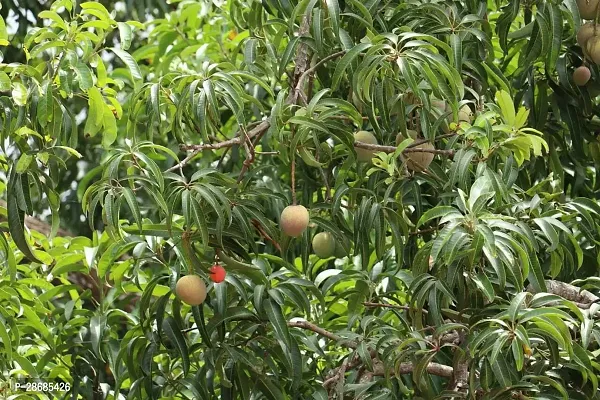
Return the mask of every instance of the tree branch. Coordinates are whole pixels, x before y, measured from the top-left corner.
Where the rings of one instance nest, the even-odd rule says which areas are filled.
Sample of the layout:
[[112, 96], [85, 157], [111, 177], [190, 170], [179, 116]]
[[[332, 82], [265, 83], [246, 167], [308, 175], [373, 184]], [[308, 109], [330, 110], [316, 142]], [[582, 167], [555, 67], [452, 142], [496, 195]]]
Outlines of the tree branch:
[[[210, 149], [214, 150], [241, 144], [244, 139], [245, 141], [245, 136], [237, 136], [231, 139], [216, 143], [209, 143], [186, 145], [180, 145], [181, 150], [197, 150], [201, 151], [203, 150]], [[252, 139], [254, 137], [265, 132], [270, 127], [270, 123], [268, 120], [264, 120], [256, 126], [249, 131], [247, 133], [248, 138]]]
[[[347, 362], [348, 359], [345, 360], [345, 364], [333, 370], [330, 377], [323, 382], [322, 386], [326, 388], [330, 387], [340, 379], [340, 373], [343, 369], [344, 374], [347, 370], [351, 370], [363, 364], [362, 363], [357, 355], [352, 362]], [[453, 367], [433, 362], [431, 362], [427, 365], [426, 370], [429, 374], [451, 379], [455, 373]], [[411, 374], [414, 370], [414, 364], [411, 362], [404, 362], [399, 364], [395, 371], [390, 371], [391, 376], [398, 374], [402, 375]], [[386, 376], [384, 364], [380, 360], [374, 359], [373, 362], [373, 371], [364, 375], [370, 377], [377, 376], [379, 377]], [[367, 380], [363, 379], [363, 383]]]
[[[393, 153], [397, 150], [397, 146], [392, 146], [372, 144], [357, 141], [354, 144], [355, 147], [370, 150], [388, 153]], [[430, 149], [419, 148], [417, 147], [409, 147], [404, 150], [403, 153], [430, 153], [449, 156], [449, 157], [453, 157], [456, 151], [452, 150]]]
[[307, 330], [309, 330], [329, 339], [338, 342], [342, 345], [349, 348], [354, 349], [358, 346], [356, 342], [347, 340], [327, 330], [307, 321], [290, 321], [287, 323], [288, 327], [295, 327]]
[[[579, 308], [587, 309], [594, 303], [600, 302], [600, 297], [599, 297], [588, 291], [567, 283], [555, 280], [545, 280], [546, 286], [549, 293], [562, 297], [567, 300], [577, 303]], [[527, 291], [533, 293], [538, 293], [534, 289], [532, 285], [528, 285]]]
[[[420, 140], [415, 140], [414, 142], [407, 146], [407, 148], [412, 148], [428, 142], [430, 141], [427, 139], [418, 139]], [[435, 141], [453, 137], [457, 135], [457, 133], [455, 132], [451, 132], [451, 133], [440, 135], [435, 137]]]
[[[391, 308], [405, 310], [407, 311], [414, 310], [414, 307], [407, 306], [403, 305], [392, 304], [386, 303], [364, 302], [363, 301], [363, 305], [370, 308]], [[422, 311], [425, 315], [429, 312], [426, 310], [422, 310]]]
[[277, 241], [272, 238], [267, 234], [262, 226], [258, 220], [253, 219], [252, 222], [255, 227], [263, 238], [271, 242], [277, 250], [281, 253], [282, 250], [280, 245]]
[[[199, 151], [207, 149], [219, 149], [225, 147], [230, 147], [241, 143], [241, 137], [236, 137], [226, 141], [215, 143], [210, 143], [194, 145], [181, 145], [180, 148], [184, 150], [188, 150]], [[354, 147], [370, 150], [388, 153], [394, 153], [397, 149], [397, 147], [384, 145], [370, 144], [358, 141], [354, 143]], [[452, 157], [454, 156], [455, 152], [454, 150], [433, 149], [428, 149], [416, 147], [408, 147], [402, 153], [430, 153]], [[248, 132], [248, 136], [251, 138], [255, 136], [259, 133], [265, 132], [270, 126], [270, 121], [265, 120], [250, 132]], [[168, 171], [179, 168], [179, 163], [178, 165], [171, 167]]]
[[[288, 104], [296, 104], [299, 96], [303, 95], [301, 84], [304, 80], [302, 78], [305, 74], [309, 66], [309, 48], [306, 43], [302, 42], [298, 47], [295, 59], [295, 67], [293, 77], [293, 81], [289, 83], [291, 89], [287, 101]], [[307, 35], [310, 31], [311, 18], [310, 13], [304, 13], [298, 35], [300, 37]]]
[[[100, 299], [100, 281], [94, 268], [88, 273], [84, 273], [77, 271], [68, 272], [68, 277], [69, 281], [78, 286], [83, 290], [90, 290], [93, 299], [97, 301]], [[43, 234], [44, 236], [49, 237], [52, 229], [51, 225], [42, 220], [26, 215], [25, 218], [25, 226], [30, 230]], [[75, 236], [69, 231], [59, 228], [57, 232], [57, 237], [71, 237]], [[0, 200], [0, 207], [6, 208], [7, 204], [4, 200]]]
[[329, 61], [344, 55], [347, 52], [345, 51], [340, 51], [332, 54], [322, 59], [318, 62], [312, 67], [308, 69], [299, 77], [298, 82], [294, 89], [296, 91], [300, 91], [305, 80], [309, 75], [317, 70], [321, 66], [325, 63]]
[[[429, 374], [443, 377], [448, 378], [452, 378], [454, 371], [452, 367], [434, 362], [430, 362], [427, 366], [426, 369]], [[410, 362], [404, 362], [399, 364], [398, 368], [394, 372], [402, 375], [412, 373], [414, 369], [414, 364]], [[378, 360], [373, 366], [374, 369], [373, 374], [375, 376], [385, 376], [385, 370], [383, 364]]]

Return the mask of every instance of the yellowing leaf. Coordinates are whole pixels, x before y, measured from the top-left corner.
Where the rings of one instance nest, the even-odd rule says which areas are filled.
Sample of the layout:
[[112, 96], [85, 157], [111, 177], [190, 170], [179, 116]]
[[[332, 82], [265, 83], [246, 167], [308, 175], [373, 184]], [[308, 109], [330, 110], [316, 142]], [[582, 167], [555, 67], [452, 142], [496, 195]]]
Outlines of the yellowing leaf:
[[16, 165], [16, 172], [20, 174], [24, 173], [29, 167], [30, 166], [33, 159], [33, 156], [26, 153], [22, 153]]
[[524, 107], [520, 107], [518, 112], [516, 116], [515, 125], [515, 129], [519, 129], [526, 125], [527, 121], [530, 111]]
[[18, 106], [24, 106], [27, 104], [27, 100], [28, 96], [27, 89], [22, 83], [18, 82], [14, 82], [12, 85], [12, 97], [15, 102]]
[[98, 2], [93, 1], [91, 2], [85, 2], [80, 5], [82, 9], [82, 14], [89, 14], [94, 16], [102, 20], [106, 20], [113, 21], [107, 9], [103, 5]]
[[103, 87], [106, 85], [107, 81], [107, 73], [106, 68], [103, 61], [100, 56], [96, 54], [93, 58], [93, 66], [95, 66], [97, 75], [97, 86], [99, 87]]
[[68, 30], [67, 24], [65, 22], [59, 15], [57, 12], [48, 10], [43, 10], [45, 11], [41, 11], [38, 15], [39, 18], [48, 19], [49, 19], [54, 22], [54, 25], [59, 27], [64, 30]]
[[38, 137], [38, 138], [43, 140], [43, 137], [37, 132], [28, 127], [24, 126], [15, 131], [15, 134], [19, 136], [33, 136]]
[[529, 135], [526, 135], [529, 140], [531, 144], [531, 147], [535, 156], [541, 156], [542, 154], [542, 148], [543, 146], [547, 152], [549, 150], [547, 142], [543, 139], [537, 136], [528, 134]]
[[88, 94], [89, 98], [88, 103], [88, 115], [84, 129], [84, 133], [87, 135], [93, 136], [99, 132], [102, 127], [103, 123], [104, 110], [105, 104], [103, 100], [102, 96], [99, 90], [94, 86], [89, 89]]
[[114, 109], [114, 113], [117, 119], [121, 119], [123, 112], [122, 107], [118, 100], [116, 98], [112, 97], [107, 97], [107, 100], [113, 105]]
[[5, 46], [9, 45], [8, 36], [8, 35], [4, 19], [0, 16], [0, 46]]
[[514, 128], [516, 119], [514, 106], [513, 101], [511, 97], [508, 92], [502, 91], [498, 91], [496, 94], [496, 101], [501, 110], [502, 116], [507, 124]]
[[116, 119], [111, 109], [108, 105], [104, 104], [103, 119], [103, 127], [104, 125], [102, 145], [107, 148], [116, 140], [117, 136], [117, 130]]
[[0, 91], [9, 91], [11, 88], [11, 81], [9, 75], [2, 71], [0, 71]]

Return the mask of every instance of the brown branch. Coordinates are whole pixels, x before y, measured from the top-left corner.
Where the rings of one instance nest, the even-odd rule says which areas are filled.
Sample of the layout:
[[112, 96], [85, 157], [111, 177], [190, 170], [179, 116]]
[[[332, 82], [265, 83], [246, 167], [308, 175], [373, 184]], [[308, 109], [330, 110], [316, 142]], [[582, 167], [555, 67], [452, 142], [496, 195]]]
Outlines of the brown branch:
[[327, 62], [336, 58], [343, 56], [347, 52], [344, 50], [332, 54], [322, 59], [318, 62], [312, 67], [308, 69], [299, 77], [297, 85], [292, 89], [295, 91], [300, 91], [305, 80], [309, 75], [317, 70], [321, 66]]
[[430, 227], [432, 228], [428, 228], [411, 232], [409, 232], [409, 235], [418, 235], [435, 232], [436, 231], [440, 228], [437, 227]]
[[237, 182], [238, 184], [242, 181], [243, 177], [255, 159], [255, 148], [250, 137], [248, 135], [245, 128], [241, 127], [243, 135], [243, 144], [246, 151], [246, 158], [243, 163], [242, 169], [238, 177]]
[[[367, 302], [363, 302], [363, 305], [367, 307], [374, 308], [389, 308], [405, 310], [407, 311], [414, 310], [414, 308], [407, 306], [394, 304], [382, 303]], [[422, 310], [423, 313], [426, 314], [429, 312], [426, 310]]]
[[[427, 365], [426, 370], [429, 374], [439, 376], [446, 378], [452, 378], [454, 373], [454, 369], [450, 366], [445, 365], [433, 362], [431, 362]], [[404, 362], [399, 364], [395, 371], [392, 371], [392, 375], [397, 373], [402, 375], [412, 373], [414, 369], [414, 364], [410, 362]], [[385, 376], [385, 370], [383, 364], [379, 361], [374, 362], [373, 370], [374, 368], [373, 375], [376, 376]]]
[[[360, 358], [358, 354], [352, 362], [346, 362], [348, 359], [345, 360], [345, 364], [333, 370], [330, 377], [323, 382], [322, 386], [326, 388], [337, 382], [340, 378], [340, 371], [346, 372], [362, 365]], [[426, 370], [429, 374], [451, 379], [455, 373], [453, 367], [433, 362], [431, 362], [427, 365]], [[399, 375], [411, 374], [414, 370], [414, 364], [411, 362], [403, 362], [397, 367], [395, 371], [390, 371], [390, 375], [401, 374]], [[369, 376], [386, 376], [384, 364], [379, 360], [374, 358], [373, 363], [373, 372], [366, 374]]]
[[[548, 293], [554, 294], [577, 304], [579, 308], [588, 309], [593, 303], [600, 302], [600, 297], [599, 297], [588, 291], [567, 283], [555, 280], [546, 280], [545, 282]], [[534, 289], [532, 285], [528, 285], [527, 291], [533, 293], [537, 293]]]
[[[218, 149], [225, 147], [230, 147], [241, 143], [240, 136], [223, 142], [194, 145], [181, 145], [180, 147], [185, 150], [191, 150]], [[392, 146], [371, 144], [358, 141], [354, 143], [354, 147], [370, 150], [388, 153], [394, 153], [398, 147]], [[429, 149], [413, 147], [409, 147], [402, 152], [405, 153], [431, 153], [453, 157], [456, 152], [453, 150], [433, 149]], [[259, 133], [264, 133], [270, 126], [270, 121], [263, 121], [263, 122], [247, 134], [252, 138], [252, 137]], [[175, 167], [171, 167], [171, 169], [175, 169]]]
[[307, 321], [289, 321], [288, 324], [289, 327], [296, 327], [304, 329], [309, 330], [329, 339], [338, 342], [339, 345], [352, 349], [355, 349], [358, 345], [356, 342], [343, 338], [327, 330]]
[[[180, 145], [181, 150], [198, 150], [200, 151], [209, 149], [214, 150], [241, 144], [245, 137], [237, 136], [231, 139], [216, 143], [190, 144], [192, 145]], [[264, 120], [256, 126], [247, 132], [247, 136], [251, 139], [256, 136], [265, 132], [270, 127], [270, 123], [268, 120]]]
[[[287, 99], [287, 104], [296, 105], [299, 97], [304, 99], [306, 103], [306, 97], [301, 89], [301, 84], [303, 83], [306, 72], [309, 67], [309, 46], [305, 43], [301, 43], [298, 47], [295, 59], [295, 65], [293, 79], [290, 83], [291, 90]], [[296, 195], [295, 169], [295, 154], [291, 154], [291, 181], [292, 203], [295, 206], [297, 201]], [[303, 15], [300, 29], [298, 33], [300, 37], [304, 36], [310, 32], [311, 16], [309, 12]], [[291, 135], [292, 142], [295, 132], [292, 126]]]
[[337, 342], [342, 340], [342, 338], [331, 332], [314, 324], [307, 321], [290, 321], [287, 323], [288, 327], [295, 327], [307, 330], [309, 330], [329, 339]]
[[280, 244], [275, 240], [268, 235], [262, 226], [259, 221], [253, 219], [252, 222], [255, 227], [263, 238], [271, 242], [277, 250], [281, 253], [282, 251]]
[[[346, 116], [341, 115], [337, 116], [329, 116], [329, 118], [333, 119], [337, 119], [342, 120], [349, 121], [353, 120], [353, 118]], [[362, 118], [363, 121], [368, 121], [370, 117], [364, 116]], [[379, 116], [375, 116], [376, 119], [381, 119], [381, 117]]]
[[[25, 218], [25, 226], [31, 230], [39, 232], [48, 237], [49, 237], [52, 229], [50, 224], [36, 218], [26, 215]], [[57, 232], [56, 236], [61, 237], [70, 237], [74, 235], [67, 231], [59, 228]], [[0, 207], [7, 208], [7, 204], [4, 200], [0, 200]]]
[[[370, 150], [388, 153], [393, 153], [397, 150], [397, 146], [392, 146], [372, 144], [357, 141], [354, 144], [355, 147]], [[414, 147], [412, 148], [406, 148], [402, 153], [430, 153], [449, 156], [449, 157], [453, 157], [455, 153], [455, 150], [427, 149]]]
[[181, 169], [186, 165], [197, 155], [203, 150], [201, 149], [197, 149], [195, 150], [194, 150], [181, 161], [178, 163], [167, 169], [165, 172], [171, 172], [178, 169]]
[[[94, 268], [88, 273], [84, 273], [76, 271], [70, 272], [68, 274], [69, 281], [78, 286], [83, 290], [90, 290], [93, 299], [99, 301], [101, 297], [100, 294], [100, 281]], [[35, 231], [49, 237], [52, 229], [51, 225], [42, 220], [26, 215], [24, 221], [26, 227], [30, 230]], [[73, 233], [63, 229], [59, 228], [57, 232], [56, 236], [61, 237], [74, 237]], [[0, 207], [6, 208], [7, 204], [4, 200], [0, 200]]]
[[[412, 148], [428, 142], [430, 141], [427, 139], [418, 139], [420, 140], [415, 140], [414, 142], [407, 146], [407, 148]], [[453, 137], [457, 135], [457, 133], [455, 132], [451, 132], [451, 133], [440, 135], [435, 137], [435, 141]]]
[[[309, 48], [307, 44], [302, 42], [298, 47], [295, 59], [295, 67], [293, 76], [293, 80], [290, 85], [291, 89], [287, 101], [288, 104], [297, 104], [298, 98], [303, 93], [300, 87], [300, 80], [307, 70], [309, 66]], [[311, 16], [309, 12], [303, 15], [303, 16], [299, 32], [298, 31], [299, 38], [307, 35], [310, 31]]]
[[[449, 382], [448, 387], [452, 392], [464, 393], [468, 390], [469, 384], [469, 370], [468, 368], [469, 364], [468, 349], [465, 345], [465, 352], [455, 352], [454, 356], [452, 380]], [[460, 330], [458, 341], [459, 344], [465, 344], [466, 336], [466, 332]]]
[[[179, 163], [166, 170], [168, 172], [178, 169], [184, 166], [196, 155], [203, 150], [215, 150], [241, 144], [246, 135], [243, 136], [237, 136], [231, 139], [216, 143], [208, 143], [184, 145], [179, 145], [182, 150], [190, 150], [193, 152]], [[453, 157], [456, 151], [452, 150], [427, 149], [408, 146], [402, 153], [431, 153]], [[395, 152], [397, 148], [393, 146], [370, 144], [362, 142], [355, 142], [354, 147], [389, 153]], [[264, 120], [251, 130], [247, 132], [248, 139], [252, 139], [257, 136], [264, 134], [271, 125], [269, 120]], [[449, 137], [445, 135], [442, 135], [443, 137]]]

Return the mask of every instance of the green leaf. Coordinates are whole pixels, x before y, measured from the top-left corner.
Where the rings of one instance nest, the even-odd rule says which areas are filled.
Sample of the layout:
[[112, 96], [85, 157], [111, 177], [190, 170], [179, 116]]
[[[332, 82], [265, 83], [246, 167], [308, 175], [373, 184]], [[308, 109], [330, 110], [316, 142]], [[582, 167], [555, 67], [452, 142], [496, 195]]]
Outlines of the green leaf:
[[0, 249], [0, 254], [3, 254], [4, 260], [0, 264], [1, 265], [6, 265], [9, 273], [10, 282], [14, 282], [16, 280], [17, 270], [17, 265], [15, 255], [4, 234], [0, 231], [0, 245], [2, 246]]
[[93, 1], [87, 1], [89, 2], [84, 2], [80, 5], [83, 10], [93, 15], [102, 20], [111, 20], [110, 14], [103, 4]]
[[12, 239], [19, 249], [30, 261], [42, 264], [44, 263], [34, 256], [25, 235], [24, 224], [25, 214], [24, 210], [27, 206], [19, 203], [21, 202], [17, 199], [22, 199], [25, 195], [20, 180], [19, 175], [13, 173], [8, 185], [7, 208], [9, 231]]
[[7, 329], [5, 324], [1, 318], [0, 320], [0, 338], [2, 342], [3, 348], [4, 346], [4, 354], [6, 358], [9, 363], [12, 361], [12, 347], [13, 345]]
[[142, 79], [142, 73], [138, 65], [130, 54], [120, 49], [116, 48], [110, 48], [121, 60], [126, 65], [129, 70], [134, 82]]
[[510, 127], [515, 127], [515, 123], [516, 119], [515, 110], [512, 98], [511, 98], [510, 94], [504, 91], [497, 91], [496, 94], [496, 101], [501, 111], [502, 116], [507, 125], [512, 126]]
[[131, 44], [132, 38], [132, 29], [130, 25], [126, 23], [122, 22], [118, 22], [118, 28], [121, 40], [121, 44], [120, 42], [121, 47], [124, 51], [128, 50]]
[[91, 318], [90, 323], [90, 336], [91, 340], [92, 348], [94, 352], [97, 356], [101, 357], [100, 348], [100, 344], [102, 340], [103, 334], [106, 324], [106, 316], [102, 315], [96, 315]]
[[133, 191], [133, 190], [128, 187], [123, 187], [122, 192], [127, 202], [141, 233], [142, 229], [142, 220], [140, 211], [137, 200]]
[[552, 32], [550, 36], [552, 40], [550, 48], [547, 54], [546, 62], [545, 64], [549, 74], [554, 72], [561, 49], [563, 36], [563, 25], [564, 25], [562, 12], [559, 4], [548, 3], [546, 9], [549, 15], [549, 19]]
[[88, 91], [88, 114], [85, 125], [84, 130], [85, 134], [89, 135], [93, 137], [99, 132], [103, 125], [103, 121], [105, 109], [105, 104], [102, 95], [98, 89], [93, 85]]
[[80, 88], [85, 91], [89, 89], [93, 86], [93, 77], [90, 68], [80, 60], [78, 60], [72, 66], [77, 76], [79, 83]]
[[559, 238], [557, 233], [553, 226], [545, 219], [541, 218], [537, 218], [533, 220], [540, 228], [550, 243], [550, 247], [548, 249], [549, 253], [553, 251], [558, 247], [559, 243]]
[[65, 31], [68, 31], [68, 27], [64, 20], [59, 16], [59, 14], [54, 11], [46, 10], [42, 11], [38, 13], [38, 18], [49, 19], [55, 23], [53, 24]]
[[277, 338], [282, 342], [289, 348], [290, 344], [290, 336], [287, 324], [280, 307], [273, 299], [268, 299], [263, 302], [263, 308], [275, 331]]
[[255, 375], [256, 384], [260, 389], [261, 393], [269, 400], [282, 400], [286, 399], [286, 398], [281, 390], [272, 380], [265, 376]]
[[0, 91], [3, 92], [11, 90], [12, 85], [11, 84], [11, 80], [9, 76], [4, 71], [0, 71]]
[[116, 119], [112, 111], [109, 106], [105, 103], [103, 103], [103, 119], [102, 124], [103, 128], [102, 144], [105, 149], [110, 148], [117, 138], [117, 126]]
[[103, 277], [109, 272], [111, 267], [113, 267], [117, 259], [135, 247], [139, 242], [137, 241], [123, 242], [119, 242], [111, 243], [109, 247], [104, 251], [98, 263], [97, 268], [98, 272], [98, 276]]
[[37, 371], [31, 362], [26, 358], [20, 355], [14, 353], [13, 357], [14, 361], [16, 361], [19, 365], [29, 376], [33, 378], [37, 378], [39, 376]]
[[6, 25], [4, 20], [0, 15], [0, 46], [7, 46], [10, 44], [8, 40], [8, 33], [6, 27]]
[[337, 0], [326, 0], [328, 15], [332, 26], [333, 32], [335, 36], [339, 37], [340, 31], [340, 8], [339, 4]]
[[452, 50], [454, 67], [460, 74], [462, 69], [462, 41], [461, 37], [457, 34], [451, 34], [450, 37], [450, 43]]
[[332, 90], [335, 90], [339, 84], [346, 70], [352, 62], [357, 57], [364, 51], [372, 46], [370, 43], [360, 43], [347, 52], [340, 60], [337, 64], [333, 75], [332, 82]]
[[166, 317], [162, 324], [162, 329], [165, 334], [171, 342], [175, 347], [179, 354], [182, 360], [183, 376], [185, 376], [188, 374], [190, 366], [190, 362], [187, 344], [183, 335], [180, 329], [177, 325], [175, 319], [171, 316]]
[[485, 273], [479, 272], [473, 279], [477, 286], [486, 297], [487, 301], [491, 303], [495, 299], [495, 294], [494, 289], [489, 279]]
[[523, 307], [523, 303], [529, 294], [525, 292], [521, 292], [516, 295], [511, 301], [507, 312], [510, 322], [515, 322], [517, 318], [519, 312]]
[[16, 173], [21, 174], [28, 170], [31, 164], [34, 159], [34, 156], [26, 153], [22, 153], [16, 165]]
[[453, 215], [462, 216], [458, 210], [454, 207], [450, 206], [439, 205], [425, 212], [420, 218], [416, 226], [419, 227], [431, 220], [438, 218], [445, 217], [449, 215]]
[[300, 38], [299, 36], [295, 36], [289, 41], [280, 61], [278, 72], [278, 76], [280, 77], [284, 74], [286, 70], [288, 65], [292, 58], [297, 45], [298, 45]]

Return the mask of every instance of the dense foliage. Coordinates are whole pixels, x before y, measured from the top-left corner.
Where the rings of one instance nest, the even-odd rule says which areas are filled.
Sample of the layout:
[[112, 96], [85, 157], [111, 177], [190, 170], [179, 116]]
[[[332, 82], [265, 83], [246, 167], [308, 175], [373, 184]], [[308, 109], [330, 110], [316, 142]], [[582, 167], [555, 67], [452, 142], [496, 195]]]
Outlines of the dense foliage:
[[[572, 71], [586, 62], [575, 36], [582, 23], [575, 0], [321, 0], [160, 0], [101, 2], [1, 0], [0, 17], [0, 197], [0, 398], [29, 399], [35, 394], [14, 388], [17, 377], [70, 383], [72, 390], [35, 393], [36, 398], [129, 399], [401, 399], [467, 398], [476, 399], [599, 399], [600, 351], [599, 297], [600, 217], [598, 168], [600, 164], [598, 67], [590, 65], [592, 80], [582, 88], [573, 83]], [[285, 236], [279, 228], [281, 211], [292, 203], [305, 206], [311, 215], [308, 229], [298, 237]], [[179, 277], [196, 273], [206, 282], [208, 296], [201, 305], [189, 306], [174, 295]], [[328, 232], [336, 242], [318, 249], [323, 259], [313, 253], [312, 239], [319, 232]], [[225, 282], [214, 282], [213, 263], [226, 269]]]

